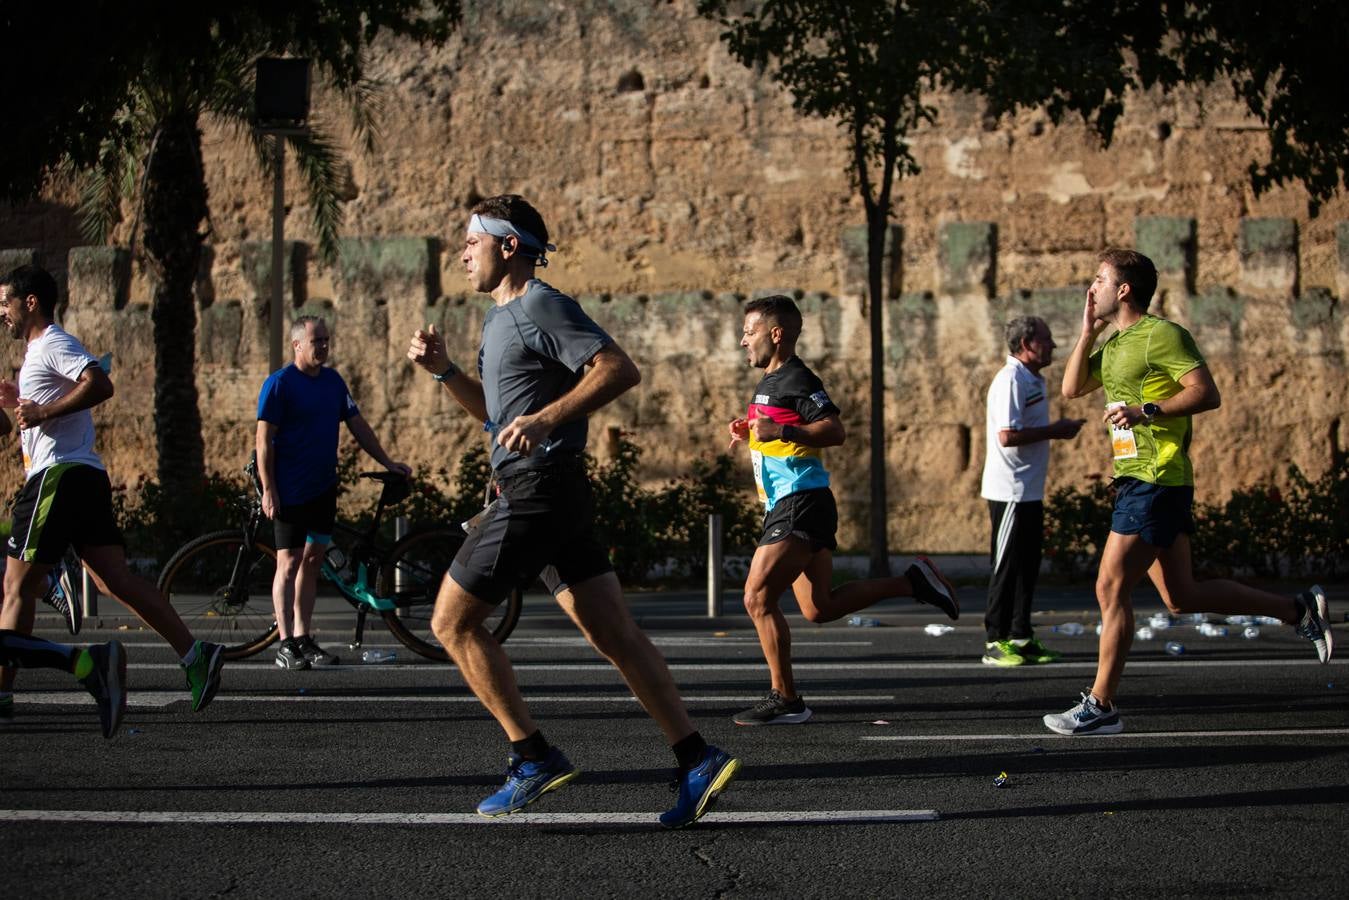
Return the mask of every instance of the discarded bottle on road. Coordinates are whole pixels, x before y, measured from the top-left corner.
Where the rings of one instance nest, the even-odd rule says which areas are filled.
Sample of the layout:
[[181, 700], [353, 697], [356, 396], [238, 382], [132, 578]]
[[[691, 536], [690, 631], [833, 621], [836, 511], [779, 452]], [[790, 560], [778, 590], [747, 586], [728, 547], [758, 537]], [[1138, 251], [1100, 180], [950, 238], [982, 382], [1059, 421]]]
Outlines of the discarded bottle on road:
[[1068, 622], [1062, 624], [1053, 626], [1051, 630], [1054, 633], [1062, 634], [1070, 636], [1077, 636], [1085, 633], [1085, 628], [1083, 624], [1078, 622]]
[[854, 616], [848, 619], [848, 625], [855, 627], [877, 627], [881, 625], [880, 620], [875, 618], [858, 616]]
[[1170, 628], [1173, 623], [1171, 617], [1165, 613], [1158, 613], [1151, 616], [1148, 621], [1150, 626], [1156, 630], [1164, 630]]
[[1233, 615], [1225, 617], [1225, 622], [1230, 625], [1246, 626], [1256, 624], [1256, 617], [1248, 615]]
[[365, 650], [361, 655], [361, 659], [364, 664], [380, 664], [393, 662], [396, 658], [396, 653], [392, 651], [377, 649]]
[[1177, 641], [1166, 642], [1165, 651], [1168, 655], [1175, 656], [1179, 656], [1185, 654], [1185, 646]]
[[1152, 627], [1144, 626], [1137, 629], [1135, 635], [1137, 639], [1146, 641], [1154, 639], [1155, 633]]
[[1258, 639], [1260, 635], [1260, 628], [1253, 625], [1249, 625], [1243, 629], [1242, 636], [1246, 639], [1251, 640]]
[[954, 627], [950, 625], [938, 623], [933, 623], [925, 626], [924, 632], [931, 636], [941, 636], [954, 632]]
[[1203, 613], [1194, 613], [1187, 617], [1190, 624], [1201, 625], [1207, 622], [1207, 614]]
[[1204, 623], [1198, 627], [1199, 633], [1206, 637], [1226, 637], [1229, 633], [1228, 628], [1225, 626], [1208, 623]]

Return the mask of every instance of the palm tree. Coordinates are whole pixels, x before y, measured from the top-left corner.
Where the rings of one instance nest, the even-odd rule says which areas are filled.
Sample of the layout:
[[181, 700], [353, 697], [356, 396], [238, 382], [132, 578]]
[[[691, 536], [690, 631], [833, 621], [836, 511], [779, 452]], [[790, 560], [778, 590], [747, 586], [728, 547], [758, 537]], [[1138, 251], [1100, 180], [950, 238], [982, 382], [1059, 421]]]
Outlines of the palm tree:
[[[144, 52], [141, 66], [129, 67], [122, 102], [111, 117], [93, 158], [66, 159], [62, 165], [80, 183], [80, 220], [87, 239], [105, 243], [127, 200], [135, 204], [132, 245], [143, 230], [143, 260], [155, 277], [152, 316], [156, 352], [154, 403], [158, 481], [167, 499], [170, 535], [190, 526], [193, 503], [205, 481], [204, 449], [196, 385], [194, 288], [209, 227], [208, 198], [201, 146], [201, 124], [209, 118], [251, 140], [262, 171], [272, 173], [277, 160], [270, 142], [253, 128], [254, 59], [292, 49], [312, 57], [320, 75], [347, 104], [355, 136], [366, 153], [376, 149], [375, 85], [365, 75], [365, 51], [380, 29], [435, 43], [443, 42], [459, 19], [459, 0], [375, 0], [361, 4], [328, 4], [318, 0], [232, 2], [192, 6]], [[320, 258], [329, 264], [336, 259], [342, 215], [336, 145], [319, 122], [311, 122], [308, 134], [285, 136], [309, 196]], [[168, 35], [180, 29], [185, 38], [179, 45]]]

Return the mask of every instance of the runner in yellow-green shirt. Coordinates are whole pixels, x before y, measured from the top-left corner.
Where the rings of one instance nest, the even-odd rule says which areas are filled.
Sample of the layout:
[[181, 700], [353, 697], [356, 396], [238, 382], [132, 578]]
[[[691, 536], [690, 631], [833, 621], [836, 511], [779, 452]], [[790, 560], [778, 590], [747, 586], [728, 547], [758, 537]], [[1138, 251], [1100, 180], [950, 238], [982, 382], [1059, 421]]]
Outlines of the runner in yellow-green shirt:
[[[1062, 387], [1065, 398], [1083, 397], [1105, 387], [1104, 423], [1111, 429], [1115, 476], [1115, 507], [1095, 586], [1103, 620], [1095, 682], [1079, 703], [1063, 713], [1043, 716], [1046, 727], [1060, 734], [1111, 734], [1124, 730], [1114, 700], [1135, 630], [1131, 591], [1145, 576], [1150, 577], [1169, 610], [1174, 614], [1205, 613], [1273, 616], [1295, 627], [1299, 635], [1313, 642], [1322, 663], [1328, 662], [1334, 649], [1325, 594], [1318, 585], [1289, 599], [1226, 580], [1194, 581], [1189, 535], [1194, 529], [1192, 514], [1194, 475], [1188, 453], [1192, 435], [1192, 416], [1220, 406], [1219, 390], [1192, 336], [1183, 327], [1147, 313], [1158, 281], [1153, 261], [1135, 251], [1109, 248], [1100, 255], [1100, 266], [1086, 297], [1080, 337], [1066, 364]], [[1091, 349], [1108, 324], [1117, 329], [1098, 350]]]

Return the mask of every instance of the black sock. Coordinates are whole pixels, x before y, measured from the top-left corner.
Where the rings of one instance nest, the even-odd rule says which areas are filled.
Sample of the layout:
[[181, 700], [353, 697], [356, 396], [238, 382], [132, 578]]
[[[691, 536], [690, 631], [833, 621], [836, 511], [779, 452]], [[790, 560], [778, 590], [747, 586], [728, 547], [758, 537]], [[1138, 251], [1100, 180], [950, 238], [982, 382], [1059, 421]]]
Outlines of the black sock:
[[542, 761], [548, 754], [551, 748], [541, 732], [537, 730], [522, 740], [511, 742], [512, 751], [520, 758], [527, 761]]
[[74, 673], [81, 652], [80, 648], [56, 643], [12, 630], [0, 630], [0, 664], [25, 668], [54, 668]]
[[695, 731], [672, 746], [680, 770], [688, 770], [697, 766], [702, 760], [707, 748], [707, 744], [699, 732]]

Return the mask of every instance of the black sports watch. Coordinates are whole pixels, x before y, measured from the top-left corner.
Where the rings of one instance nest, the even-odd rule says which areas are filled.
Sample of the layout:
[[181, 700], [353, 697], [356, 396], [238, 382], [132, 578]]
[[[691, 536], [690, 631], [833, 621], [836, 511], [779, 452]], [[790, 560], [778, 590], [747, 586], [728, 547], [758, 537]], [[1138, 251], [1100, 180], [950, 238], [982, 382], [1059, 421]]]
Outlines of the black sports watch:
[[1150, 422], [1154, 419], [1162, 414], [1162, 411], [1156, 403], [1148, 402], [1143, 404], [1141, 408], [1144, 416]]

